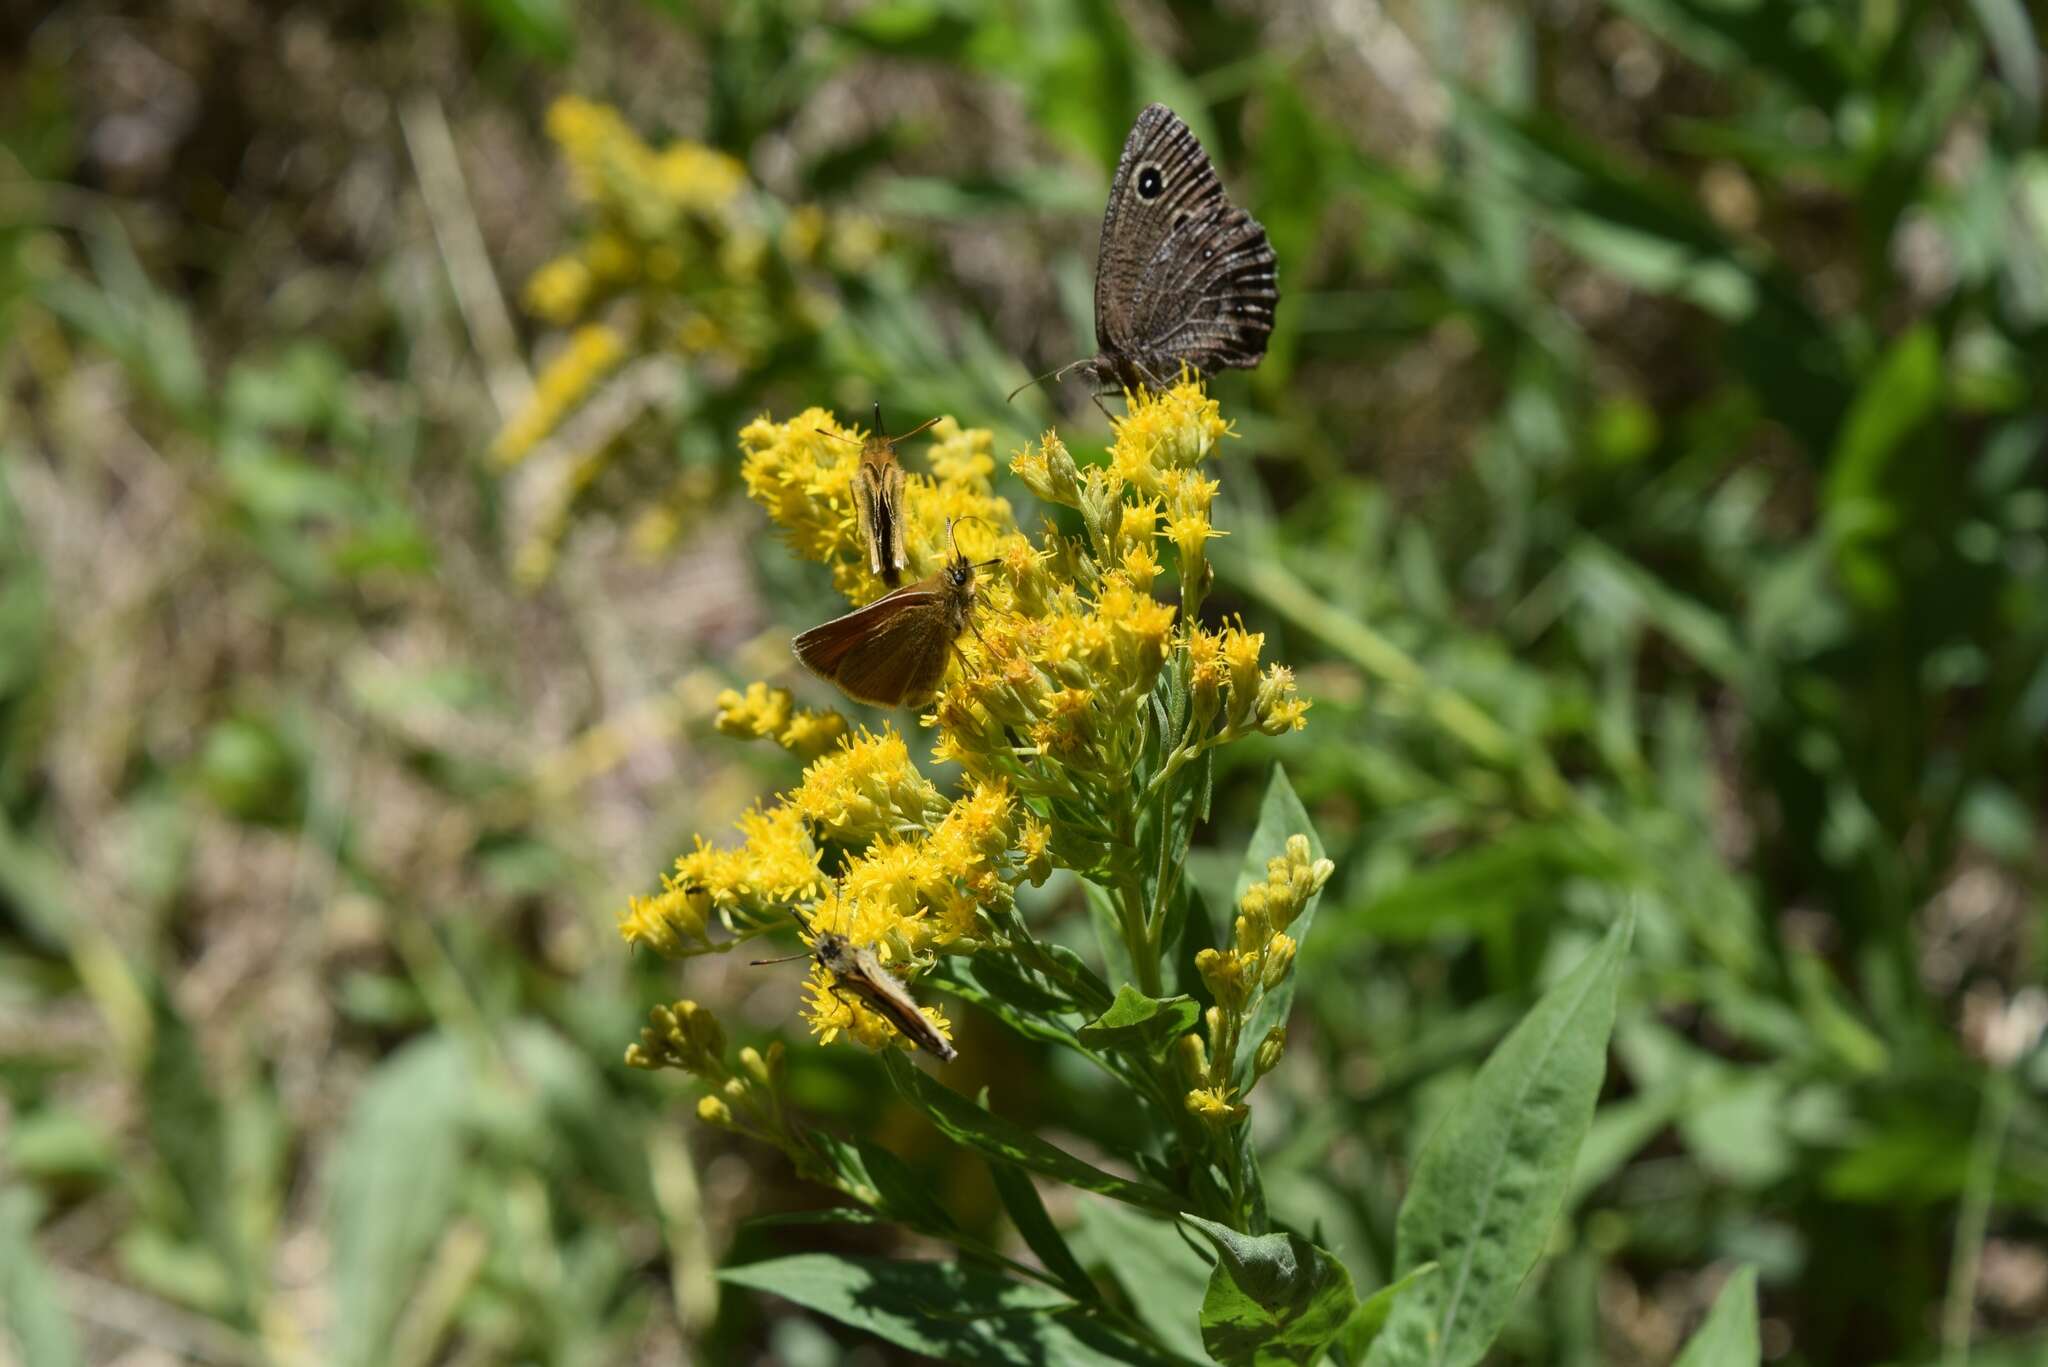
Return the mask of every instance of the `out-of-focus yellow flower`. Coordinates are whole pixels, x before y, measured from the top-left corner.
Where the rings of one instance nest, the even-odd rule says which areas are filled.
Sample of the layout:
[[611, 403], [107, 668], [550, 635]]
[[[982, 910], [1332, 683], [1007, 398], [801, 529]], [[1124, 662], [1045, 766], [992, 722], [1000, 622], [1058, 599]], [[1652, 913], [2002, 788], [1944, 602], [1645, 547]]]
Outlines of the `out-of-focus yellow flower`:
[[559, 257], [543, 266], [530, 277], [524, 290], [524, 300], [529, 310], [539, 317], [558, 326], [566, 326], [576, 319], [590, 297], [594, 281], [591, 269], [584, 261], [574, 256]]
[[501, 465], [514, 465], [557, 428], [561, 421], [624, 356], [624, 342], [610, 327], [591, 325], [578, 329], [558, 354], [536, 378], [533, 393], [526, 406], [509, 420], [493, 442], [492, 454]]
[[848, 726], [843, 715], [833, 710], [819, 711], [797, 708], [790, 692], [758, 681], [750, 684], [744, 694], [730, 688], [718, 694], [716, 725], [719, 732], [742, 738], [768, 738], [800, 757], [808, 758], [821, 754], [845, 736]]

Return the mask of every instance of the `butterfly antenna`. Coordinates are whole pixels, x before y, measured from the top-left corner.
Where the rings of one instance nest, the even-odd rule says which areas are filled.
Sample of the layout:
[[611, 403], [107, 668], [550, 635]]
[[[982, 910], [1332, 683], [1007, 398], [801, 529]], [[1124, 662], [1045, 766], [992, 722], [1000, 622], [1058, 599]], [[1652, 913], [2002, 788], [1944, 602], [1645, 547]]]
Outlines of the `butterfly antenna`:
[[822, 428], [815, 428], [816, 434], [849, 444], [859, 445], [861, 443]]
[[1041, 383], [1049, 379], [1056, 383], [1062, 382], [1067, 372], [1079, 366], [1086, 365], [1095, 358], [1080, 359], [1034, 377], [1010, 392], [1006, 397], [1006, 403], [1013, 401], [1017, 394], [1028, 388]]
[[811, 957], [810, 950], [776, 958], [748, 961], [750, 966], [764, 966], [777, 964], [803, 958]]
[[905, 441], [922, 433], [942, 419], [938, 415], [928, 419], [902, 434], [888, 438], [891, 445]]

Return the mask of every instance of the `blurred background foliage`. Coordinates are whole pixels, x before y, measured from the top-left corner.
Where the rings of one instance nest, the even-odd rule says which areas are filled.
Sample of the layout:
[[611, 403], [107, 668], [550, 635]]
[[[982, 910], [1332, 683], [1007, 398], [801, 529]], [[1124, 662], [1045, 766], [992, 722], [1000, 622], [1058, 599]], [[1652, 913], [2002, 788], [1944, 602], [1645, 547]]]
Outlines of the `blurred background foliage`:
[[[734, 431], [812, 403], [993, 426], [1006, 450], [1057, 418], [1078, 454], [1107, 433], [1075, 389], [1001, 397], [1028, 374], [1086, 352], [1094, 232], [1114, 155], [1142, 102], [1163, 98], [1191, 121], [1278, 249], [1284, 300], [1267, 362], [1217, 387], [1237, 426], [1212, 613], [1243, 613], [1317, 700], [1310, 729], [1219, 772], [1217, 862], [1233, 867], [1270, 762], [1289, 767], [1339, 867], [1302, 960], [1293, 1045], [1255, 1110], [1276, 1212], [1383, 1282], [1404, 1170], [1434, 1120], [1542, 982], [1626, 906], [1640, 921], [1608, 1085], [1559, 1235], [1496, 1353], [1502, 1363], [1666, 1363], [1735, 1261], [1759, 1267], [1769, 1360], [2038, 1362], [2048, 1318], [2048, 893], [2048, 176], [2038, 19], [2018, 1], [1299, 3], [468, 3], [254, 6], [75, 0], [0, 13], [0, 1344], [22, 1362], [884, 1361], [872, 1342], [712, 1280], [717, 1263], [802, 1247], [872, 1248], [882, 1232], [776, 1222], [820, 1202], [771, 1156], [694, 1125], [675, 1082], [621, 1065], [644, 1007], [683, 994], [714, 1004], [743, 1039], [791, 1033], [795, 976], [700, 961], [686, 978], [624, 954], [612, 918], [696, 830], [719, 830], [796, 763], [711, 734], [720, 688], [793, 675], [783, 643], [834, 606], [736, 495]], [[964, 1225], [1006, 1239], [988, 1172], [891, 1104], [867, 1055], [797, 1047], [793, 1086], [813, 1112], [901, 1154]], [[1117, 1121], [1083, 1077], [970, 1019], [949, 1081], [1083, 1149]], [[1177, 1241], [1108, 1204], [1056, 1208], [1142, 1315], [1199, 1297], [1203, 1270]]]

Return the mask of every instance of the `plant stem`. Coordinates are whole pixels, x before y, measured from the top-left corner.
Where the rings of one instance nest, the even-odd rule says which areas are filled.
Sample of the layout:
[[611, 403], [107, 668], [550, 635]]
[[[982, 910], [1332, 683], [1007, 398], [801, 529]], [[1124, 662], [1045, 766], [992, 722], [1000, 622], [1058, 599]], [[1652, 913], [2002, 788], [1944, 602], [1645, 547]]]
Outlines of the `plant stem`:
[[1962, 1367], [1969, 1359], [1973, 1312], [1980, 1260], [1994, 1194], [1999, 1160], [2015, 1104], [2016, 1085], [2009, 1067], [1994, 1068], [1986, 1083], [1957, 1221], [1942, 1319], [1943, 1367]]

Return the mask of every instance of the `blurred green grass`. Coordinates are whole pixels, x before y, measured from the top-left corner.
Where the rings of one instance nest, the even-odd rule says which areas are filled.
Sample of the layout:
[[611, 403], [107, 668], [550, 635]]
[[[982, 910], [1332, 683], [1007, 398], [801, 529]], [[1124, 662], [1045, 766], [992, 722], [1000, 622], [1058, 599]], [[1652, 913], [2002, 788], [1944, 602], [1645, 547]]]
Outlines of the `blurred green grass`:
[[[687, 991], [760, 1038], [786, 1027], [793, 984], [698, 963], [685, 984], [622, 953], [610, 919], [695, 830], [718, 830], [788, 767], [710, 736], [709, 697], [786, 664], [780, 641], [828, 607], [823, 586], [767, 553], [724, 468], [740, 421], [813, 403], [954, 414], [1020, 441], [1057, 413], [1080, 450], [1102, 425], [1073, 393], [1000, 394], [1084, 348], [1095, 207], [1132, 112], [1159, 97], [1187, 114], [1279, 250], [1285, 302], [1267, 363], [1218, 387], [1239, 428], [1214, 607], [1267, 631], [1317, 701], [1310, 732], [1219, 775], [1220, 850], [1238, 849], [1274, 754], [1292, 771], [1340, 868], [1302, 958], [1295, 1048], [1257, 1113], [1276, 1209], [1363, 1269], [1385, 1273], [1402, 1176], [1432, 1123], [1553, 964], [1573, 960], [1623, 905], [1639, 920], [1611, 1079], [1557, 1246], [1497, 1353], [1509, 1362], [1667, 1362], [1732, 1260], [1756, 1263], [1774, 1362], [2027, 1360], [2048, 1317], [2048, 1061], [2026, 1019], [2048, 928], [2048, 184], [2036, 22], [2013, 2], [1743, 7], [1691, 0], [1555, 6], [1144, 10], [1093, 3], [599, 7], [495, 0], [464, 7], [268, 11], [242, 30], [207, 12], [58, 8], [0, 26], [0, 529], [0, 1295], [23, 1362], [107, 1361], [139, 1345], [191, 1361], [834, 1361], [829, 1331], [711, 1283], [721, 1256], [862, 1244], [862, 1230], [747, 1225], [816, 1201], [770, 1160], [690, 1124], [674, 1090], [619, 1063], [643, 1006]], [[646, 136], [682, 134], [731, 151], [778, 197], [880, 215], [893, 244], [814, 340], [644, 419], [564, 514], [554, 575], [534, 594], [512, 582], [522, 489], [482, 459], [505, 413], [492, 379], [549, 341], [494, 333], [475, 268], [505, 296], [567, 242], [578, 216], [541, 129], [548, 94], [608, 99]], [[873, 1059], [799, 1047], [792, 1086], [806, 1106], [903, 1154], [964, 1224], [998, 1225], [990, 1179], [877, 1096]], [[959, 1083], [1081, 1139], [1115, 1122], [1090, 1083], [967, 1023]], [[631, 513], [692, 464], [714, 469], [672, 552], [650, 565], [626, 552]], [[1076, 1212], [1101, 1265], [1120, 1236], [1091, 1203]]]

